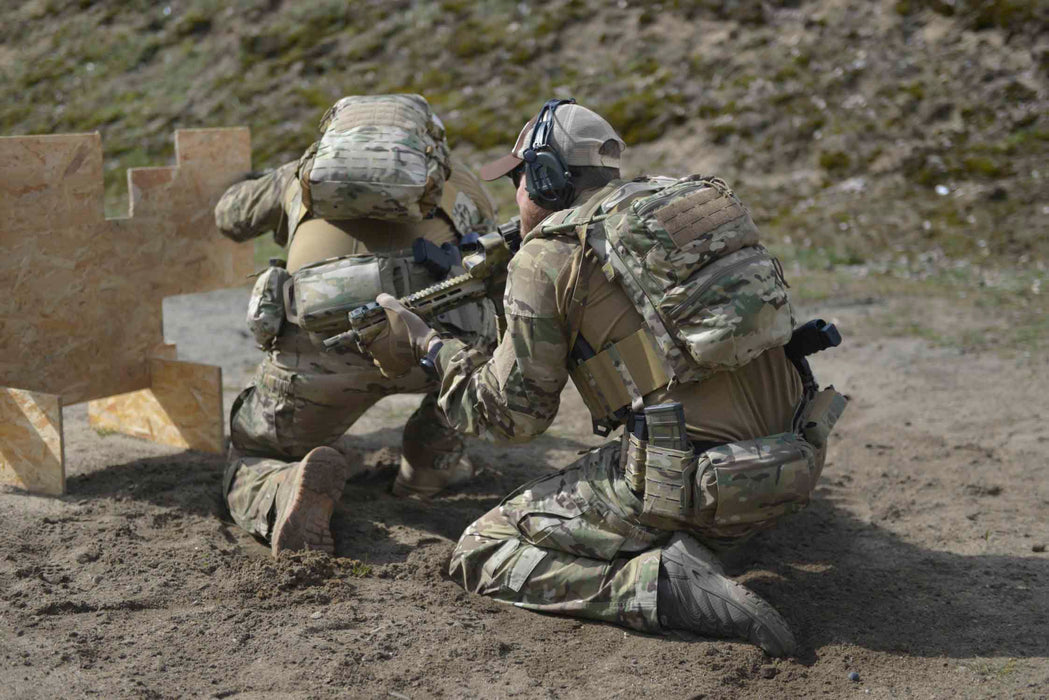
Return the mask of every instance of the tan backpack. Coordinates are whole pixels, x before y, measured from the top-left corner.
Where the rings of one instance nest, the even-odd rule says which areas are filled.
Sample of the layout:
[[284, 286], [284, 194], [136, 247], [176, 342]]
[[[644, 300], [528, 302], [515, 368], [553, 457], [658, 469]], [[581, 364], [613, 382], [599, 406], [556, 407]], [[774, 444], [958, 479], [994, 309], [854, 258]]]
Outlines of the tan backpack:
[[340, 99], [323, 117], [320, 124], [321, 138], [308, 149], [300, 161], [299, 172], [303, 204], [314, 217], [331, 219], [368, 218], [402, 221], [418, 221], [430, 215], [441, 201], [442, 189], [450, 173], [450, 158], [443, 125], [422, 95], [398, 94], [370, 96], [351, 96]]

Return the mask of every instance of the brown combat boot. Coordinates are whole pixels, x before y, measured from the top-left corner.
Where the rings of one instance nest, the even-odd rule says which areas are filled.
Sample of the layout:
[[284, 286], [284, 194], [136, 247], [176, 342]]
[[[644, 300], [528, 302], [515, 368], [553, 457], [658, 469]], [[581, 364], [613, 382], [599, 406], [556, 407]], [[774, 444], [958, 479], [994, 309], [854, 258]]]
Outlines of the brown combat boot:
[[469, 481], [478, 473], [469, 457], [463, 456], [455, 465], [448, 469], [422, 468], [415, 468], [402, 456], [399, 470], [392, 487], [392, 494], [398, 497], [409, 497], [423, 499], [429, 499], [448, 488]]
[[745, 639], [758, 646], [770, 656], [790, 656], [795, 654], [797, 645], [789, 626], [776, 610], [753, 591], [727, 577], [715, 555], [690, 536], [679, 533], [674, 535], [662, 552], [658, 583], [657, 608], [661, 627], [670, 630], [685, 630], [704, 636]]
[[276, 497], [276, 517], [271, 538], [271, 549], [275, 558], [282, 551], [319, 550], [330, 554], [334, 553], [334, 544], [330, 529], [330, 520], [335, 506], [340, 498], [349, 473], [349, 465], [341, 453], [330, 447], [319, 447], [310, 451], [296, 466], [279, 488]]

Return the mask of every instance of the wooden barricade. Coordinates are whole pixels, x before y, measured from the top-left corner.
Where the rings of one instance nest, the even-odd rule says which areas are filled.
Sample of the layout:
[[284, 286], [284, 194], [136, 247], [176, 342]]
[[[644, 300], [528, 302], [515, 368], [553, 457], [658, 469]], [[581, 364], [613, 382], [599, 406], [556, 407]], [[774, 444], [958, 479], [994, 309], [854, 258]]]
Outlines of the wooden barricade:
[[238, 174], [250, 170], [250, 131], [244, 128], [175, 131], [176, 166], [128, 170], [129, 210], [127, 218], [105, 219], [103, 205], [102, 146], [99, 134], [0, 137], [0, 481], [40, 493], [61, 494], [65, 489], [61, 407], [89, 400], [90, 423], [97, 428], [123, 432], [170, 445], [219, 452], [224, 444], [221, 370], [217, 367], [176, 361], [174, 346], [163, 345], [162, 298], [241, 285], [252, 270], [252, 249], [221, 238], [214, 225], [213, 208], [223, 189]]

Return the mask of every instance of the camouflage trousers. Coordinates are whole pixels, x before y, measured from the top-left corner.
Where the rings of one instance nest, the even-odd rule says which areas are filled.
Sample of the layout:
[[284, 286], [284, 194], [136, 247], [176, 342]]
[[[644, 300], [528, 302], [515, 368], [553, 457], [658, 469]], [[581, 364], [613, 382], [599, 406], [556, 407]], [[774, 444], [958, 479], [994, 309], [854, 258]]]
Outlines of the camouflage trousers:
[[643, 505], [618, 474], [619, 441], [592, 450], [567, 468], [524, 485], [466, 529], [452, 554], [449, 574], [468, 590], [526, 609], [609, 622], [645, 632], [661, 632], [657, 617], [657, 585], [662, 544], [674, 533], [645, 526], [636, 519]]
[[402, 440], [402, 455], [417, 473], [454, 468], [464, 454], [464, 440], [448, 423], [436, 404], [437, 385], [418, 368], [401, 378], [385, 379], [371, 362], [355, 352], [331, 353], [320, 351], [300, 328], [288, 323], [256, 371], [252, 384], [237, 397], [231, 410], [230, 427], [232, 446], [224, 481], [224, 496], [234, 521], [246, 531], [269, 538], [273, 506], [279, 486], [302, 457], [313, 448], [335, 442], [376, 402], [391, 394], [428, 392], [419, 408], [407, 419]]
[[[620, 440], [593, 449], [565, 469], [523, 485], [465, 530], [453, 553], [448, 574], [466, 589], [526, 609], [603, 621], [649, 633], [662, 632], [657, 616], [657, 593], [662, 548], [676, 530], [642, 524], [639, 520], [643, 502], [624, 481], [620, 465]], [[774, 524], [775, 519], [747, 524], [685, 526], [681, 531], [717, 553], [732, 549]], [[817, 452], [817, 464], [822, 468], [824, 449]]]

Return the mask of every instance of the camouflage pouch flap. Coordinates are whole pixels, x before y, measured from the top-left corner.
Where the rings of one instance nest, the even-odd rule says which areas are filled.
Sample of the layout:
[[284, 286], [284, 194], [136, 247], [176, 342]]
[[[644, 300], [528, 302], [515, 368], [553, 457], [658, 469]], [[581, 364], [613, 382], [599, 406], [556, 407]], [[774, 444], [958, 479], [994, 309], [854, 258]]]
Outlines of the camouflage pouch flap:
[[790, 338], [795, 324], [792, 307], [776, 263], [763, 247], [757, 246], [739, 250], [706, 266], [683, 283], [666, 291], [660, 303], [660, 311], [669, 324], [674, 327], [696, 366], [706, 373], [739, 368], [769, 348], [784, 345]]
[[644, 524], [656, 524], [665, 519], [687, 522], [692, 505], [692, 489], [693, 475], [697, 467], [697, 460], [691, 449], [681, 450], [653, 445], [649, 442], [645, 447], [644, 460], [644, 491], [643, 508], [639, 520]]
[[321, 122], [323, 134], [300, 161], [299, 176], [305, 202], [314, 216], [331, 219], [370, 218], [402, 221], [423, 219], [437, 209], [444, 184], [451, 172], [450, 155], [445, 141], [443, 125], [421, 95], [346, 96], [332, 107]]
[[398, 258], [370, 255], [354, 255], [323, 261], [298, 269], [284, 286], [285, 311], [288, 319], [311, 333], [336, 333], [349, 329], [348, 315], [350, 311], [372, 301], [382, 292], [398, 295], [405, 286], [407, 262]]
[[833, 386], [829, 386], [817, 394], [806, 406], [801, 418], [801, 431], [806, 441], [817, 447], [823, 447], [826, 443], [832, 429], [841, 416], [847, 406], [848, 398], [835, 390]]
[[702, 455], [698, 481], [710, 469], [716, 474], [716, 510], [714, 516], [715, 525], [751, 524], [769, 521], [801, 509], [808, 503], [818, 472], [814, 448], [794, 433], [783, 433], [756, 439], [732, 443], [710, 449]]
[[285, 313], [283, 293], [284, 284], [289, 278], [289, 274], [284, 267], [271, 266], [258, 276], [252, 291], [247, 310], [247, 323], [260, 349], [268, 349], [279, 334], [285, 319]]

